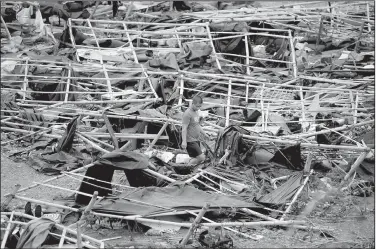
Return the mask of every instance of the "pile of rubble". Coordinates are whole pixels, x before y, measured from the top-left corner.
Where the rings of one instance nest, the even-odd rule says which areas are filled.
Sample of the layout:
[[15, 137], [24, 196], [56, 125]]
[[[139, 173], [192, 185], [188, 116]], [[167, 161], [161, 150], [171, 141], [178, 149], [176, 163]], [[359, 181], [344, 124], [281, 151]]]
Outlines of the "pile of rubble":
[[[45, 182], [22, 188], [18, 185], [2, 204], [2, 247], [19, 248], [37, 247], [46, 244], [62, 247], [66, 244], [90, 248], [104, 247], [106, 239], [100, 240], [82, 233], [81, 229], [89, 230], [101, 227], [134, 231], [150, 235], [164, 233], [177, 234], [180, 228], [190, 229], [168, 246], [192, 244], [217, 248], [233, 247], [232, 233], [254, 240], [262, 240], [256, 229], [261, 226], [287, 227], [330, 234], [331, 230], [308, 222], [303, 215], [296, 218], [291, 214], [294, 204], [306, 187], [312, 175], [338, 170], [343, 173], [342, 190], [369, 196], [374, 190], [374, 40], [374, 2], [315, 2], [266, 7], [256, 2], [235, 3], [213, 2], [111, 2], [92, 1], [74, 2], [2, 2], [1, 6], [1, 117], [2, 147], [14, 146], [8, 157], [24, 161], [39, 172], [55, 176]], [[181, 117], [195, 95], [204, 99], [199, 115], [204, 118], [203, 128], [211, 139], [202, 142], [207, 161], [199, 165], [188, 165], [189, 156], [181, 147]], [[52, 202], [25, 197], [18, 194], [41, 186], [68, 191], [75, 196]], [[40, 205], [41, 213], [10, 211], [6, 208], [13, 198]], [[80, 187], [74, 190], [53, 185], [54, 180], [67, 176], [80, 182]], [[118, 170], [124, 171], [127, 179], [124, 183], [112, 181]], [[241, 231], [241, 227], [254, 227], [253, 233]]]

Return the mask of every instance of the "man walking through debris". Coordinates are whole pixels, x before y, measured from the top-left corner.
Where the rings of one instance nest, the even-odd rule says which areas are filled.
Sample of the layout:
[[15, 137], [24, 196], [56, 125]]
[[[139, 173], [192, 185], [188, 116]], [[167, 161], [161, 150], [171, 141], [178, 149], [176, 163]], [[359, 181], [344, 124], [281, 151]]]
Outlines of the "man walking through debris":
[[203, 100], [200, 96], [195, 96], [192, 100], [191, 106], [184, 112], [182, 122], [182, 148], [187, 150], [188, 154], [191, 158], [187, 164], [194, 165], [202, 163], [205, 159], [205, 155], [201, 152], [200, 142], [201, 138], [208, 139], [207, 134], [203, 130], [200, 124], [200, 118], [198, 112], [201, 107]]

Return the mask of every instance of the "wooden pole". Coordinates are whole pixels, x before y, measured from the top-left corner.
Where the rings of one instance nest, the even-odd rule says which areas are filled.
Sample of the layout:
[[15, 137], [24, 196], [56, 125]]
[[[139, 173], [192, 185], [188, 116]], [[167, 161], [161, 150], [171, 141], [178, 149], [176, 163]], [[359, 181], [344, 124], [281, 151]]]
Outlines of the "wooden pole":
[[367, 23], [368, 28], [368, 32], [371, 32], [371, 28], [370, 17], [370, 11], [369, 4], [367, 1], [366, 7], [367, 17], [368, 25]]
[[6, 198], [2, 204], [1, 205], [1, 212], [5, 211], [5, 210], [8, 206], [9, 204], [15, 196], [15, 195], [20, 188], [22, 186], [19, 184], [15, 184], [15, 185], [10, 195], [6, 197]]
[[7, 242], [11, 227], [11, 223], [13, 219], [14, 215], [14, 211], [12, 211], [8, 224], [6, 228], [6, 230], [1, 244], [1, 248], [5, 248], [6, 242]]
[[354, 163], [351, 167], [350, 171], [345, 175], [344, 180], [346, 181], [356, 170], [361, 164], [363, 162], [367, 155], [367, 152], [362, 152]]
[[167, 127], [169, 123], [167, 122], [165, 122], [165, 123], [162, 127], [158, 133], [155, 137], [153, 141], [151, 143], [146, 151], [150, 151], [152, 148], [156, 143], [158, 141], [162, 134], [165, 130]]
[[179, 97], [178, 104], [179, 106], [182, 105], [183, 96], [184, 90], [184, 81], [182, 77], [180, 77], [180, 82]]
[[69, 64], [68, 69], [68, 77], [66, 87], [64, 102], [67, 102], [68, 100], [70, 88], [71, 78], [70, 80], [72, 70], [71, 65], [72, 64]]
[[90, 213], [92, 208], [97, 200], [98, 195], [98, 191], [95, 191], [93, 194], [91, 199], [89, 203], [86, 207], [82, 215], [77, 223], [78, 224], [72, 224], [67, 227], [73, 227], [75, 225], [79, 226], [80, 228], [83, 223], [84, 223], [86, 218]]
[[301, 101], [302, 115], [302, 133], [305, 133], [306, 131], [306, 124], [305, 119], [306, 121], [305, 114], [305, 105], [303, 91], [301, 86], [300, 88], [300, 97]]
[[110, 152], [102, 148], [82, 135], [79, 133], [77, 133], [77, 136], [83, 140], [85, 142], [89, 144], [94, 148], [104, 153], [106, 153]]
[[25, 73], [23, 74], [25, 74], [24, 78], [23, 89], [24, 90], [23, 95], [23, 101], [25, 101], [26, 97], [26, 92], [28, 84], [28, 77], [29, 65], [28, 63], [29, 59], [27, 58], [25, 63], [26, 63], [25, 69]]
[[[271, 221], [249, 222], [234, 222], [212, 223], [202, 223], [199, 225], [210, 227], [215, 227], [236, 226], [254, 227], [261, 226], [289, 226], [299, 224], [305, 224], [306, 222], [302, 220], [296, 220], [282, 221], [276, 220], [278, 221]], [[116, 218], [135, 221], [144, 222], [161, 225], [162, 224], [177, 226], [182, 227], [187, 227], [189, 228], [193, 225], [190, 223], [184, 223], [167, 221], [161, 220], [157, 220], [144, 218], [137, 216], [124, 216], [91, 212], [95, 215], [105, 217]]]
[[65, 229], [67, 228], [64, 228], [62, 233], [61, 238], [59, 242], [59, 248], [61, 248], [63, 246], [67, 230]]
[[114, 131], [112, 126], [105, 112], [104, 112], [102, 116], [105, 122], [105, 124], [110, 135], [113, 142], [113, 144], [115, 148], [115, 149], [119, 149], [118, 141], [114, 134]]
[[230, 110], [231, 98], [231, 80], [229, 80], [228, 90], [227, 101], [226, 116], [225, 127], [228, 127], [229, 125]]
[[305, 179], [303, 183], [294, 196], [292, 200], [288, 206], [284, 213], [280, 219], [280, 221], [282, 221], [286, 218], [285, 217], [290, 211], [292, 207], [292, 206], [295, 202], [300, 194], [304, 188], [309, 179], [310, 175], [314, 172], [313, 171], [312, 169]]
[[187, 244], [188, 240], [191, 236], [194, 231], [197, 227], [199, 223], [210, 206], [210, 204], [208, 203], [206, 203], [192, 224], [187, 233], [180, 244], [180, 245], [185, 246]]
[[356, 95], [354, 109], [354, 126], [357, 122], [357, 113], [358, 109], [357, 111], [359, 100], [359, 95], [357, 91]]
[[210, 40], [210, 44], [211, 44], [213, 50], [212, 53], [214, 55], [217, 65], [218, 69], [221, 69], [221, 66], [217, 56], [214, 44], [212, 38], [210, 31], [209, 25], [206, 22], [206, 31], [208, 36]]
[[3, 15], [0, 15], [1, 19], [1, 21], [3, 24], [7, 35], [9, 40], [13, 39], [12, 38], [7, 26], [2, 16]]
[[[248, 38], [247, 34], [244, 38], [245, 43], [246, 59], [246, 64], [247, 66], [246, 71], [247, 75], [250, 75], [250, 68], [248, 67], [249, 65], [249, 49]], [[248, 83], [247, 86], [248, 88]], [[247, 96], [247, 93], [246, 94]], [[248, 98], [247, 99], [248, 101]]]
[[[232, 232], [240, 235], [246, 238], [252, 239], [255, 240], [259, 240], [260, 238], [256, 236], [252, 236], [244, 233], [242, 233], [234, 229], [232, 229], [227, 227], [223, 228], [225, 229]], [[202, 219], [211, 223], [215, 223], [214, 221], [205, 217], [202, 217]], [[198, 217], [198, 214], [195, 213], [191, 211], [186, 210], [186, 212], [195, 216]]]
[[298, 72], [296, 60], [296, 56], [294, 43], [291, 30], [288, 31], [289, 37], [289, 39], [288, 37], [291, 53], [291, 60], [293, 68], [293, 77], [296, 79], [298, 75]]
[[324, 15], [322, 15], [320, 21], [320, 25], [316, 40], [316, 53], [318, 53], [318, 47], [320, 40], [320, 38], [323, 26]]

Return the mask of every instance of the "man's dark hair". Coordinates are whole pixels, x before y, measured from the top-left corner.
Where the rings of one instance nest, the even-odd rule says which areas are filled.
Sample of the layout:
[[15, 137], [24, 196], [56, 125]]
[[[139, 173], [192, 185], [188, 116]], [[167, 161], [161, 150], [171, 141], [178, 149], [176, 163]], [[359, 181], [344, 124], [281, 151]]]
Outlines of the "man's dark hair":
[[203, 103], [203, 100], [201, 96], [196, 95], [196, 96], [193, 97], [192, 101], [194, 104], [199, 103]]

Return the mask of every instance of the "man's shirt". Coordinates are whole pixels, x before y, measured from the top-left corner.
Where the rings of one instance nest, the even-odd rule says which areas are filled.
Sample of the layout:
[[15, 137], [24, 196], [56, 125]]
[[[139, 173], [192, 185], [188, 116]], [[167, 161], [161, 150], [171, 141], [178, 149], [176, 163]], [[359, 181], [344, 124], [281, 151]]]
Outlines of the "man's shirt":
[[199, 117], [198, 113], [194, 111], [190, 108], [188, 108], [184, 113], [182, 123], [188, 125], [187, 128], [187, 136], [186, 141], [189, 142], [199, 141], [200, 134], [201, 132], [201, 128], [199, 122]]

